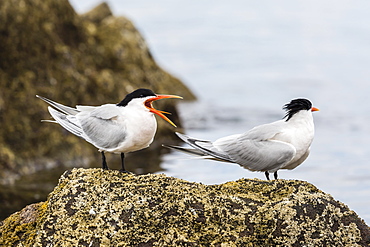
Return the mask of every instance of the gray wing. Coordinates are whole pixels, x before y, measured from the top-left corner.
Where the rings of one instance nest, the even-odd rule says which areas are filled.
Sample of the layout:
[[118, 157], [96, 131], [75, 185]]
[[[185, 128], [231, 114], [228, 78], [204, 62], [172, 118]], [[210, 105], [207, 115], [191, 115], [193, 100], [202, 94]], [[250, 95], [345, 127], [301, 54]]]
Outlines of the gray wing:
[[284, 120], [280, 120], [275, 122], [258, 126], [239, 136], [234, 136], [237, 138], [221, 138], [213, 144], [226, 153], [236, 163], [248, 169], [255, 171], [276, 171], [293, 159], [296, 152], [295, 146], [285, 142], [274, 140], [272, 139], [281, 132], [285, 124]]
[[77, 106], [77, 109], [60, 104], [46, 98], [37, 95], [37, 97], [51, 105], [52, 107], [49, 106], [48, 109], [51, 115], [55, 120], [59, 124], [69, 132], [84, 139], [100, 149], [105, 149], [116, 148], [120, 142], [124, 140], [126, 135], [125, 130], [116, 120], [120, 113], [116, 105], [110, 104], [97, 107], [91, 106]]
[[[204, 154], [204, 156], [208, 156], [208, 155], [216, 158], [217, 160], [229, 162], [233, 162], [227, 154], [221, 150], [219, 150], [214, 146], [213, 146], [212, 142], [203, 140], [196, 139], [177, 132], [176, 131], [176, 135], [185, 142], [191, 146], [196, 149], [191, 153], [195, 154], [200, 152]], [[197, 150], [199, 150], [198, 151], [194, 151]]]
[[75, 116], [83, 132], [82, 137], [97, 147], [101, 149], [109, 149], [116, 148], [121, 142], [125, 140], [126, 136], [126, 130], [123, 125], [116, 121], [120, 115], [120, 112], [116, 105], [109, 104], [97, 107], [93, 110], [89, 109], [89, 111], [83, 111]]
[[82, 111], [88, 111], [90, 112], [90, 116], [93, 117], [99, 118], [105, 120], [111, 120], [117, 118], [120, 114], [119, 108], [116, 105], [112, 104], [106, 104], [101, 106], [95, 107], [87, 107], [79, 106], [78, 109], [82, 109]]
[[200, 157], [206, 159], [218, 161], [228, 162], [235, 163], [233, 162], [228, 160], [222, 159], [217, 158], [206, 154], [206, 153], [194, 148], [189, 148], [177, 146], [169, 145], [161, 145], [164, 147], [179, 151], [183, 152], [184, 153]]
[[48, 108], [49, 112], [54, 119], [59, 124], [64, 128], [73, 134], [77, 136], [82, 137], [82, 132], [83, 134], [81, 127], [77, 124], [69, 120], [69, 115], [67, 115], [63, 113], [56, 110], [49, 106]]
[[195, 139], [179, 133], [176, 133], [183, 141], [192, 146], [195, 150], [190, 149], [188, 150], [184, 149], [180, 150], [188, 153], [200, 156], [199, 150], [205, 156], [212, 156], [218, 160], [223, 161], [236, 163], [250, 170], [257, 171], [276, 171], [293, 159], [295, 155], [296, 151], [293, 145], [283, 142], [271, 139], [281, 131], [281, 128], [284, 123], [281, 120], [273, 123], [264, 125], [258, 126], [243, 134], [239, 135], [234, 135], [221, 138], [213, 142]]
[[44, 97], [42, 97], [38, 95], [35, 96], [49, 104], [48, 110], [51, 115], [55, 120], [56, 121], [44, 120], [42, 121], [47, 122], [54, 122], [58, 123], [64, 128], [73, 134], [77, 136], [82, 137], [82, 130], [79, 125], [74, 122], [69, 121], [68, 119], [70, 116], [74, 116], [80, 112], [78, 109], [62, 105], [62, 104], [53, 101]]
[[272, 138], [278, 133], [280, 132], [286, 123], [284, 120], [280, 120], [274, 122], [257, 126], [251, 129], [245, 133], [241, 135], [240, 136], [245, 139], [260, 140], [268, 140]]
[[63, 104], [58, 103], [44, 97], [37, 95], [36, 96], [36, 97], [44, 101], [55, 108], [64, 113], [70, 115], [75, 115], [80, 112], [80, 111], [74, 108], [62, 105]]
[[250, 170], [255, 171], [269, 171], [273, 172], [281, 168], [285, 164], [292, 160], [295, 155], [296, 151], [293, 145], [279, 141], [273, 140], [258, 141], [254, 140], [246, 139], [238, 139], [233, 142], [231, 142], [220, 147], [234, 162]]

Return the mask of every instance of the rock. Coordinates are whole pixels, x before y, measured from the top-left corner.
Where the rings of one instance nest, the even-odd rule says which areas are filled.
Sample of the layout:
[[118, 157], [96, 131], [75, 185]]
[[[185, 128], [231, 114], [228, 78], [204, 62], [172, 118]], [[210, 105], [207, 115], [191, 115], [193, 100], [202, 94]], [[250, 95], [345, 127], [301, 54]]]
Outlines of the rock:
[[99, 25], [104, 19], [113, 15], [107, 3], [103, 2], [87, 13], [83, 14], [82, 17], [89, 21], [96, 23]]
[[307, 182], [292, 180], [279, 180], [267, 181], [256, 179], [243, 179], [218, 185], [205, 185], [156, 174], [135, 176], [130, 174], [123, 174], [114, 170], [104, 171], [100, 169], [74, 169], [65, 173], [60, 179], [59, 184], [49, 196], [47, 201], [29, 206], [5, 219], [0, 226], [0, 245], [11, 246], [370, 246], [370, 229], [357, 215], [346, 206]]
[[[149, 88], [158, 93], [168, 93], [181, 95], [186, 99], [194, 99], [194, 96], [183, 83], [160, 68], [154, 60], [145, 41], [131, 22], [123, 17], [114, 17], [107, 4], [101, 4], [95, 9], [81, 16], [76, 13], [67, 0], [13, 0], [11, 1], [0, 1], [0, 115], [1, 122], [0, 135], [0, 184], [11, 183], [19, 175], [29, 174], [47, 168], [51, 168], [61, 165], [70, 166], [76, 163], [87, 166], [94, 157], [98, 159], [98, 153], [92, 145], [83, 142], [76, 137], [55, 126], [39, 123], [43, 119], [50, 119], [46, 104], [34, 96], [38, 94], [68, 105], [84, 104], [89, 105], [97, 105], [105, 103], [115, 103], [121, 101], [126, 94], [137, 88]], [[161, 138], [174, 139], [173, 128], [160, 122], [157, 136], [158, 144], [154, 144], [153, 148], [159, 147], [162, 142]], [[158, 103], [157, 108], [174, 113], [171, 118], [180, 125], [174, 99]]]

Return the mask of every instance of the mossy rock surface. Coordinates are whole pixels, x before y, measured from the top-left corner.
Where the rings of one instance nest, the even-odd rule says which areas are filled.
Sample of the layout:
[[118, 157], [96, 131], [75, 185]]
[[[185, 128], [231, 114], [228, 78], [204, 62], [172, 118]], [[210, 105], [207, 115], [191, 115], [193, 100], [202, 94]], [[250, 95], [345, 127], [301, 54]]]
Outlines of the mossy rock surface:
[[370, 246], [370, 231], [368, 226], [352, 211], [346, 206], [307, 182], [292, 180], [283, 180], [265, 181], [257, 179], [243, 179], [218, 185], [204, 185], [158, 174], [137, 176], [113, 170], [106, 171], [99, 169], [74, 169], [65, 173], [60, 179], [59, 184], [49, 196], [46, 202], [29, 206], [3, 221], [0, 227], [1, 236], [0, 243], [7, 246]]
[[[0, 133], [0, 183], [10, 183], [19, 175], [30, 174], [42, 169], [55, 167], [62, 164], [67, 166], [76, 162], [86, 167], [94, 157], [98, 157], [97, 149], [58, 127], [40, 123], [41, 119], [50, 119], [46, 104], [35, 97], [36, 94], [47, 97], [61, 103], [72, 106], [77, 104], [88, 105], [98, 105], [106, 103], [118, 103], [128, 93], [138, 88], [148, 88], [159, 94], [178, 94], [189, 100], [195, 97], [182, 82], [159, 67], [153, 58], [145, 41], [129, 19], [113, 16], [107, 4], [101, 4], [95, 9], [81, 16], [76, 13], [67, 0], [14, 0], [10, 1], [0, 1], [0, 117], [1, 124]], [[158, 148], [164, 139], [174, 139], [173, 128], [162, 121], [158, 121], [157, 143], [153, 144], [152, 148]], [[174, 99], [156, 103], [157, 108], [173, 113], [171, 117], [176, 124], [180, 125]]]

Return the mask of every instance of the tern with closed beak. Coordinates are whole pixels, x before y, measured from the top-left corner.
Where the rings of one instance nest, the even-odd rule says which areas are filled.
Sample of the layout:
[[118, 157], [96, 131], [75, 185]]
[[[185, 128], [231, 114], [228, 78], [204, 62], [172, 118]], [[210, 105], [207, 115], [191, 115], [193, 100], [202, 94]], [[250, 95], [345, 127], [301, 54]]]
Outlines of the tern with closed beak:
[[57, 123], [73, 134], [85, 140], [98, 148], [102, 155], [102, 165], [103, 169], [108, 169], [108, 167], [104, 153], [120, 153], [121, 157], [122, 167], [121, 171], [125, 172], [124, 159], [124, 154], [146, 148], [152, 143], [157, 129], [157, 123], [154, 114], [159, 116], [175, 127], [177, 126], [163, 114], [170, 114], [153, 108], [152, 102], [157, 100], [169, 98], [175, 98], [182, 99], [182, 97], [173, 95], [158, 95], [147, 89], [138, 89], [127, 95], [122, 101], [117, 104], [106, 104], [99, 106], [82, 106], [78, 105], [74, 108], [63, 105], [37, 95], [36, 96], [50, 105], [48, 108], [49, 112], [55, 121], [47, 121]]
[[242, 134], [238, 134], [224, 137], [212, 142], [193, 138], [180, 133], [176, 133], [182, 140], [191, 146], [190, 148], [175, 146], [164, 146], [207, 159], [235, 163], [249, 170], [265, 172], [265, 176], [269, 181], [269, 173], [274, 173], [274, 179], [278, 178], [277, 171], [280, 169], [293, 169], [302, 163], [308, 156], [310, 151], [310, 147], [314, 137], [314, 125], [312, 112], [320, 110], [315, 108], [309, 100], [300, 98], [301, 99], [294, 99], [282, 108], [287, 111], [285, 117], [281, 120], [266, 124], [257, 126]]

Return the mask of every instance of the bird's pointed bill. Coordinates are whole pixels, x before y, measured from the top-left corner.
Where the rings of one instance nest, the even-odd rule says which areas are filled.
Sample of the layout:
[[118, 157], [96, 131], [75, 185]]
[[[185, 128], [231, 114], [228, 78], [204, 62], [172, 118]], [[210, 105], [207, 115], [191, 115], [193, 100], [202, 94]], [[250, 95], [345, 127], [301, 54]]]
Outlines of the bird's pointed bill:
[[311, 110], [312, 112], [317, 111], [319, 111], [319, 109], [315, 107], [312, 107]]
[[182, 99], [182, 97], [181, 96], [171, 95], [156, 95], [156, 97], [151, 98], [145, 101], [145, 105], [152, 113], [156, 114], [168, 122], [175, 127], [177, 127], [171, 120], [167, 118], [164, 114], [172, 114], [170, 113], [153, 108], [152, 103], [154, 101], [162, 99], [173, 98]]

